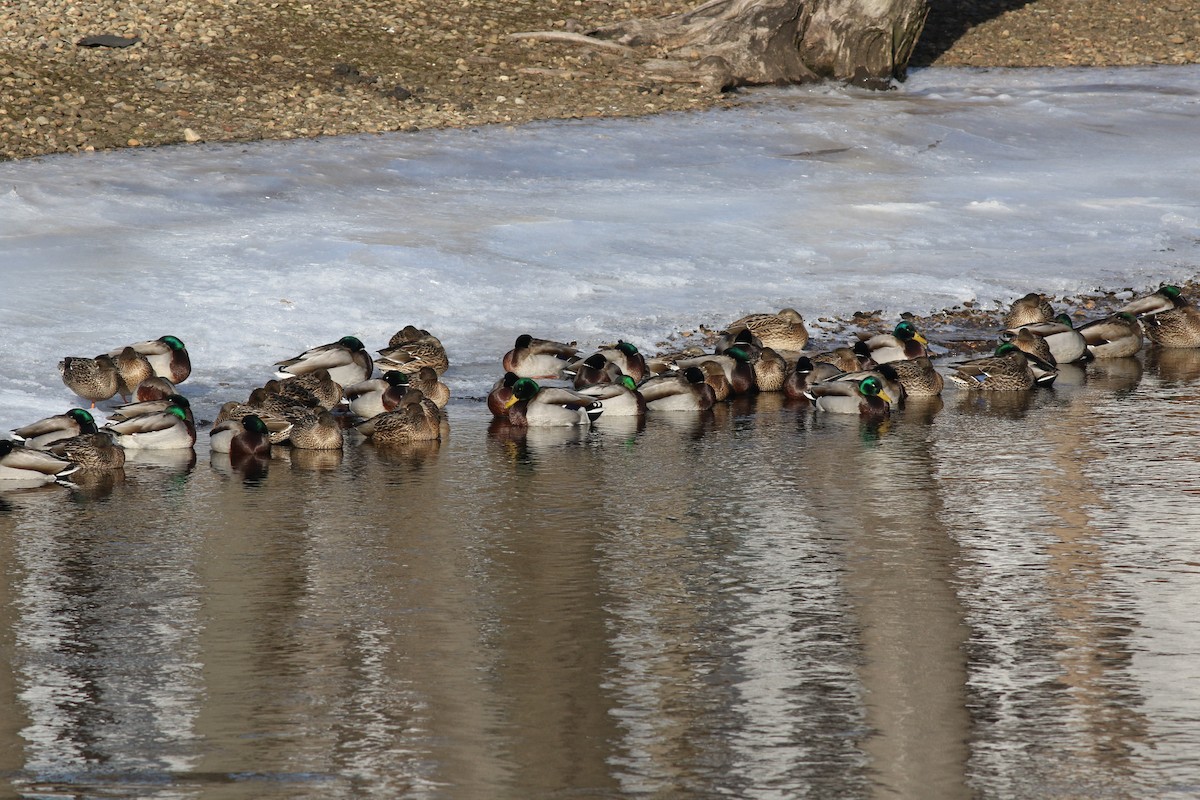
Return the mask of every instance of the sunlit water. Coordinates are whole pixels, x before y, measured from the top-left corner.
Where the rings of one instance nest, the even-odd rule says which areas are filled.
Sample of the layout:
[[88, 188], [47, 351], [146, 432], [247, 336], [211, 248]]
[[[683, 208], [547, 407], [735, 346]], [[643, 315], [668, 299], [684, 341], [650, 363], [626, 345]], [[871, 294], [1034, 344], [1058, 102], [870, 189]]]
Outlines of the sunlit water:
[[0, 500], [0, 634], [8, 668], [0, 673], [0, 775], [21, 796], [265, 798], [269, 797], [1188, 797], [1200, 792], [1200, 624], [1194, 532], [1200, 529], [1199, 483], [1189, 442], [1200, 433], [1200, 351], [1167, 351], [1066, 372], [1056, 389], [987, 399], [948, 389], [941, 404], [911, 405], [882, 425], [803, 411], [768, 395], [702, 416], [663, 414], [640, 426], [603, 418], [591, 431], [492, 431], [481, 403], [454, 402], [452, 438], [440, 445], [385, 451], [354, 441], [340, 458], [281, 453], [262, 475], [243, 476], [201, 448], [193, 459], [133, 463], [111, 484], [5, 493]]

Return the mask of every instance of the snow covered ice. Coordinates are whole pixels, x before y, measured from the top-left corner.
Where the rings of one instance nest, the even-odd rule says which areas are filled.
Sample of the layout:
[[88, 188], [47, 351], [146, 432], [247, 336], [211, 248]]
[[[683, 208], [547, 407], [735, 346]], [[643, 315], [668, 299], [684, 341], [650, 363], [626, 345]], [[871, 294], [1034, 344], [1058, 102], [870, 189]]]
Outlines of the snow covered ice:
[[202, 418], [269, 378], [273, 362], [351, 333], [376, 350], [400, 327], [412, 323], [441, 337], [453, 361], [446, 379], [458, 396], [483, 395], [499, 372], [499, 359], [519, 333], [577, 341], [583, 349], [621, 336], [650, 352], [670, 334], [704, 325], [717, 328], [746, 313], [795, 306], [808, 320], [866, 310], [929, 312], [971, 301], [996, 309], [1031, 290], [1062, 297], [1099, 288], [1147, 288], [1200, 275], [1200, 67], [1099, 70], [923, 70], [894, 92], [878, 93], [828, 86], [754, 92], [737, 108], [623, 120], [557, 121], [533, 125], [283, 142], [182, 146], [0, 163], [0, 375], [0, 420], [8, 429], [78, 403], [55, 370], [64, 355], [89, 355], [170, 332], [186, 342], [196, 369], [185, 387]]

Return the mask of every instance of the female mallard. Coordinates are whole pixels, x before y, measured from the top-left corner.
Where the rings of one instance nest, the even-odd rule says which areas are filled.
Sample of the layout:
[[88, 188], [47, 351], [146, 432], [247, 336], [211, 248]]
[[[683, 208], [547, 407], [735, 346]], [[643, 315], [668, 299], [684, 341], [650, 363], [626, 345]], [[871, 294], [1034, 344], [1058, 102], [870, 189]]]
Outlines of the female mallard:
[[409, 385], [419, 390], [432, 402], [439, 408], [445, 408], [450, 398], [450, 391], [448, 386], [439, 380], [439, 376], [434, 368], [425, 366], [410, 376]]
[[1021, 327], [1014, 336], [1008, 337], [1003, 340], [1010, 342], [1020, 350], [1045, 362], [1052, 364], [1057, 363], [1050, 349], [1049, 344], [1041, 337], [1034, 335], [1028, 327]]
[[503, 356], [502, 363], [505, 371], [516, 373], [518, 377], [541, 378], [558, 378], [565, 367], [578, 358], [578, 350], [571, 344], [536, 338], [524, 333], [515, 340], [514, 347]]
[[358, 430], [378, 444], [404, 444], [415, 442], [436, 440], [441, 437], [440, 410], [428, 399], [422, 398], [417, 402], [407, 403], [401, 408], [378, 415], [357, 426]]
[[0, 488], [6, 484], [17, 484], [34, 485], [51, 483], [77, 470], [79, 466], [47, 452], [30, 449], [10, 440], [0, 440]]
[[327, 369], [322, 368], [281, 382], [279, 389], [279, 394], [295, 397], [303, 401], [309, 396], [315, 397], [321, 407], [332, 410], [341, 402], [344, 396], [343, 386], [334, 380]]
[[79, 408], [74, 408], [63, 414], [52, 416], [13, 430], [14, 435], [24, 442], [26, 447], [36, 450], [46, 450], [57, 441], [68, 439], [83, 434], [93, 434], [98, 431], [93, 417], [89, 411]]
[[[707, 383], [704, 371], [699, 366], [689, 366], [678, 372], [665, 373], [650, 379], [639, 385], [638, 389], [646, 402], [648, 409], [658, 411], [706, 411], [712, 409], [717, 401], [712, 386]], [[722, 369], [721, 376], [725, 377]]]
[[83, 471], [88, 472], [105, 471], [121, 469], [125, 462], [125, 451], [114, 443], [109, 435], [98, 433], [84, 433], [74, 437], [57, 441], [50, 447], [50, 452], [75, 464]]
[[865, 357], [860, 357], [852, 347], [838, 347], [833, 350], [820, 353], [811, 356], [811, 361], [815, 364], [826, 363], [834, 365], [840, 372], [851, 372], [865, 369], [871, 361], [869, 351]]
[[763, 346], [758, 354], [758, 358], [752, 363], [755, 379], [755, 384], [760, 392], [777, 392], [782, 390], [789, 370], [786, 360], [773, 348], [769, 346]]
[[[177, 384], [184, 381], [190, 376], [191, 366], [190, 357], [183, 342], [175, 336], [166, 335], [154, 340], [139, 342], [129, 346], [146, 358], [151, 367], [153, 374]], [[124, 348], [118, 348], [107, 354], [115, 358]]]
[[119, 379], [117, 393], [123, 398], [129, 398], [133, 396], [138, 386], [145, 380], [154, 376], [154, 372], [148, 360], [131, 346], [127, 346], [111, 356], [117, 368]]
[[939, 396], [944, 386], [944, 378], [935, 368], [931, 360], [926, 355], [913, 359], [899, 360], [882, 364], [875, 368], [885, 377], [897, 382], [902, 386], [906, 397], [919, 398]]
[[1046, 343], [1056, 364], [1066, 364], [1090, 358], [1086, 340], [1082, 334], [1074, 328], [1070, 316], [1064, 313], [1047, 322], [1033, 323], [1016, 328], [1009, 328], [1000, 335], [1003, 340], [1013, 341], [1024, 329], [1034, 336], [1042, 338]]
[[926, 347], [929, 343], [912, 322], [905, 320], [897, 324], [891, 333], [886, 333], [871, 335], [863, 333], [858, 334], [860, 340], [853, 347], [854, 353], [861, 359], [866, 359], [875, 364], [879, 364], [904, 359], [911, 359], [929, 355]]
[[190, 410], [172, 402], [164, 411], [142, 415], [106, 425], [101, 430], [114, 438], [115, 443], [126, 450], [137, 449], [155, 450], [192, 448], [196, 440], [196, 428], [190, 417]]
[[856, 414], [866, 417], [881, 417], [889, 415], [892, 400], [885, 390], [883, 383], [877, 376], [867, 376], [857, 382], [837, 380], [821, 382], [810, 386], [806, 395], [817, 410], [831, 413]]
[[396, 370], [412, 375], [425, 366], [433, 368], [439, 376], [445, 373], [449, 366], [449, 360], [445, 349], [439, 339], [428, 332], [410, 325], [402, 329], [392, 336], [387, 348], [378, 351], [380, 357], [374, 362], [381, 372]]
[[550, 427], [587, 425], [599, 418], [603, 411], [602, 403], [589, 396], [567, 389], [555, 387], [542, 387], [531, 378], [519, 378], [512, 387], [513, 396], [508, 402], [508, 422], [516, 427]]
[[604, 418], [622, 416], [643, 416], [647, 408], [645, 400], [632, 377], [628, 375], [622, 375], [618, 381], [604, 384], [596, 384], [579, 389], [579, 393], [595, 399], [602, 404]]
[[213, 427], [209, 433], [211, 450], [217, 453], [227, 453], [233, 458], [259, 457], [266, 458], [270, 456], [271, 448], [270, 432], [265, 422], [256, 414], [247, 414], [240, 419], [230, 418]]
[[731, 323], [726, 330], [733, 335], [740, 329], [749, 330], [760, 342], [760, 346], [773, 348], [778, 351], [796, 352], [804, 350], [809, 339], [809, 335], [802, 317], [794, 308], [783, 308], [777, 314], [765, 313], [750, 314]]
[[961, 387], [972, 390], [1007, 391], [1019, 391], [1031, 389], [1036, 383], [1036, 376], [1029, 362], [1029, 356], [1011, 343], [1005, 343], [998, 346], [993, 355], [954, 364], [949, 376], [950, 380]]
[[93, 408], [96, 402], [108, 399], [116, 395], [120, 386], [120, 378], [116, 365], [111, 357], [103, 355], [95, 358], [68, 356], [58, 363], [58, 367], [65, 385], [77, 395], [92, 402]]
[[1131, 312], [1121, 311], [1108, 317], [1088, 323], [1078, 328], [1079, 333], [1084, 337], [1089, 351], [1094, 358], [1121, 358], [1135, 355], [1142, 347], [1142, 326]]
[[366, 419], [394, 410], [399, 407], [410, 387], [410, 377], [405, 373], [394, 369], [386, 372], [379, 378], [370, 379], [347, 387], [344, 391], [351, 412], [361, 418]]
[[1172, 285], [1163, 285], [1159, 290], [1152, 294], [1130, 302], [1121, 311], [1139, 315], [1146, 335], [1153, 343], [1169, 348], [1200, 348], [1200, 311], [1185, 299], [1180, 288]]
[[369, 378], [374, 368], [372, 360], [361, 341], [353, 336], [345, 336], [337, 341], [308, 349], [296, 357], [276, 362], [276, 366], [280, 367], [277, 377], [284, 379], [299, 375], [303, 375], [323, 369], [328, 370], [330, 378], [342, 386], [350, 385], [361, 382]]
[[297, 418], [291, 428], [288, 440], [294, 448], [306, 450], [340, 450], [343, 446], [343, 434], [340, 422], [330, 411], [322, 409], [318, 412], [311, 412]]
[[1032, 324], [1051, 321], [1054, 317], [1053, 308], [1046, 298], [1039, 293], [1031, 292], [1013, 302], [1012, 306], [1003, 319], [1005, 329], [1022, 327]]

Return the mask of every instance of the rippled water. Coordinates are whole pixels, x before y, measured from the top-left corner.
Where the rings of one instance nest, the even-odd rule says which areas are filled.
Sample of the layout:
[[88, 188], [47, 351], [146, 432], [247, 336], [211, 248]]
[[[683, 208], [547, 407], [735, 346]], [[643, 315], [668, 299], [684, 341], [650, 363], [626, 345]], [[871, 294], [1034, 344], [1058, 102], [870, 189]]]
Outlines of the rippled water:
[[1200, 640], [1196, 434], [1200, 433], [1200, 351], [1167, 351], [1065, 373], [1054, 390], [984, 400], [947, 389], [943, 404], [913, 405], [880, 426], [799, 411], [770, 395], [702, 417], [665, 414], [640, 427], [604, 418], [592, 431], [496, 431], [479, 403], [452, 403], [453, 436], [439, 446], [389, 452], [355, 444], [341, 457], [279, 456], [264, 475], [242, 477], [200, 448], [195, 459], [131, 463], [112, 484], [0, 493], [0, 794], [31, 797], [243, 798], [858, 797], [1190, 797], [1200, 793]]

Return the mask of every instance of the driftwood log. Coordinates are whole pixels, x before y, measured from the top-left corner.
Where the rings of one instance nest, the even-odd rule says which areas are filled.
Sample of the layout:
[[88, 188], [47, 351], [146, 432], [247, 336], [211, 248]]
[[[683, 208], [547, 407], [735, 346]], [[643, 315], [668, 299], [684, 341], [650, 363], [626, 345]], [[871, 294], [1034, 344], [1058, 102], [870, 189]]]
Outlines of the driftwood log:
[[840, 80], [877, 88], [887, 87], [893, 79], [904, 79], [906, 67], [925, 22], [930, 0], [711, 0], [686, 13], [651, 19], [634, 19], [601, 27], [584, 35], [551, 31], [518, 33], [514, 37], [559, 41], [602, 49], [641, 60], [641, 67], [649, 74], [672, 80], [696, 81], [720, 90], [746, 85], [806, 83], [821, 80]]

